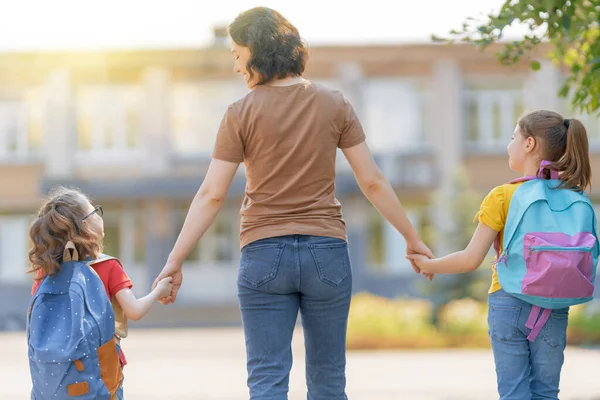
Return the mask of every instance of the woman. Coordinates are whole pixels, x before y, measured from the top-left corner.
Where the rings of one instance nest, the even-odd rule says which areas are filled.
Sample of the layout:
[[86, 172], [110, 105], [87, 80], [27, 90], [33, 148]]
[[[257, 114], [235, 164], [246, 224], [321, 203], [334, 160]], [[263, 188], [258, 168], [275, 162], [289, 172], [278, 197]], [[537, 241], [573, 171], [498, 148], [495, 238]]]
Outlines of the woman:
[[345, 399], [345, 340], [352, 285], [352, 279], [345, 224], [334, 190], [336, 148], [342, 149], [364, 194], [381, 213], [406, 238], [408, 254], [419, 253], [432, 256], [409, 221], [394, 191], [375, 163], [365, 142], [365, 135], [352, 107], [341, 93], [303, 78], [308, 52], [296, 28], [280, 14], [272, 9], [259, 7], [241, 13], [229, 27], [235, 72], [241, 74], [251, 92], [228, 108], [220, 126], [209, 170], [191, 205], [182, 230], [165, 266], [157, 280], [172, 275], [174, 288], [165, 303], [174, 302], [182, 280], [181, 268], [183, 261], [212, 223], [220, 209], [240, 163], [244, 162], [247, 181], [245, 197], [241, 210], [240, 245], [242, 249], [238, 281], [238, 293], [246, 341], [248, 378], [251, 399], [287, 400], [289, 374], [292, 364], [291, 341], [299, 310], [302, 317], [306, 350], [308, 398], [316, 400]]

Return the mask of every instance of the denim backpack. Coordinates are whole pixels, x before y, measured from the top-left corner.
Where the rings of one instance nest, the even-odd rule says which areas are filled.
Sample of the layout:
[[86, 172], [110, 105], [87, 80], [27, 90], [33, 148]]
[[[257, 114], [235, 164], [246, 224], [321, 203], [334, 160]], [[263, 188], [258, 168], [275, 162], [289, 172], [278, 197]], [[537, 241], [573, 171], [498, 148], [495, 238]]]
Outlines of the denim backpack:
[[528, 337], [530, 341], [534, 340], [548, 319], [552, 310], [587, 302], [593, 299], [594, 285], [599, 252], [596, 217], [591, 202], [585, 193], [566, 189], [559, 189], [558, 172], [550, 170], [550, 179], [542, 179], [544, 169], [550, 166], [549, 162], [543, 161], [537, 177], [523, 177], [510, 183], [523, 182], [515, 191], [511, 200], [503, 236], [504, 250], [498, 257], [496, 266], [499, 282], [505, 292], [533, 305], [526, 325], [531, 331]]
[[63, 260], [59, 272], [45, 278], [30, 301], [27, 323], [27, 336], [30, 370], [33, 386], [30, 399], [35, 400], [75, 398], [85, 400], [99, 399], [104, 400], [113, 399], [122, 379], [114, 333], [115, 325], [113, 311], [102, 282], [96, 273], [86, 263], [78, 261], [77, 251], [73, 243], [68, 242], [63, 253]]

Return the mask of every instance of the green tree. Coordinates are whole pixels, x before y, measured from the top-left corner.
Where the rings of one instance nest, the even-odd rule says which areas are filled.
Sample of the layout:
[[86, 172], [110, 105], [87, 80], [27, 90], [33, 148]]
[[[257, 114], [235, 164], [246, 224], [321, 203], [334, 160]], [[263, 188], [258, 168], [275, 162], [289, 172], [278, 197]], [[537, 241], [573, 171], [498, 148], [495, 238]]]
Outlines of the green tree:
[[542, 42], [550, 42], [552, 50], [549, 54], [541, 55], [549, 58], [557, 65], [562, 65], [570, 69], [570, 73], [560, 89], [559, 95], [570, 99], [574, 108], [591, 114], [600, 112], [600, 0], [536, 0], [524, 1], [506, 0], [499, 12], [488, 15], [486, 19], [480, 20], [471, 17], [466, 19], [461, 29], [450, 32], [451, 38], [432, 37], [434, 41], [449, 42], [462, 41], [474, 44], [478, 48], [485, 49], [493, 43], [501, 42], [506, 29], [516, 24], [524, 24], [527, 28], [527, 34], [520, 40], [505, 42], [503, 48], [497, 55], [502, 63], [508, 65], [514, 64], [527, 57], [533, 70], [540, 70], [539, 53], [535, 51]]

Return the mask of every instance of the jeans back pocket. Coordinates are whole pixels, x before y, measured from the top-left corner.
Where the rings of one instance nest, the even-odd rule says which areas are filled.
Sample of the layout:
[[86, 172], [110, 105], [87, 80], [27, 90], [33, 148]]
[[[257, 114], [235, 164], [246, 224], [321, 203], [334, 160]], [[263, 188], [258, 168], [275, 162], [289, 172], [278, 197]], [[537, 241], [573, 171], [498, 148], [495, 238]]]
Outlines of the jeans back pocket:
[[349, 274], [351, 269], [348, 251], [348, 246], [346, 242], [343, 243], [319, 244], [309, 244], [308, 246], [314, 259], [320, 280], [332, 286], [337, 287]]
[[244, 283], [255, 289], [274, 279], [277, 275], [282, 255], [285, 245], [284, 243], [266, 243], [264, 244], [248, 245], [242, 251], [240, 262], [239, 281]]
[[568, 319], [568, 309], [564, 310], [553, 310], [548, 320], [542, 330], [542, 335], [545, 342], [552, 347], [566, 346]]
[[488, 318], [488, 323], [490, 332], [490, 336], [494, 339], [502, 341], [508, 341], [515, 338], [519, 334], [518, 324], [521, 307], [498, 305], [490, 304]]

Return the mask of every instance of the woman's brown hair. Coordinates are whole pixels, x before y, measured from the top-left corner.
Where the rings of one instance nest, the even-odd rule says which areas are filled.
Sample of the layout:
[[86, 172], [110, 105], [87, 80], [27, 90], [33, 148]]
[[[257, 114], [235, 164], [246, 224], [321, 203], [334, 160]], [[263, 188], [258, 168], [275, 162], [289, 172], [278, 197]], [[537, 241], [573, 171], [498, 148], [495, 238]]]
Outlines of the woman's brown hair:
[[278, 12], [266, 7], [258, 7], [242, 12], [229, 26], [229, 33], [233, 41], [241, 46], [248, 47], [252, 53], [246, 68], [251, 76], [256, 72], [259, 76], [259, 84], [264, 84], [276, 79], [281, 79], [291, 76], [301, 76], [304, 71], [308, 57], [308, 50], [296, 27]]
[[553, 168], [559, 172], [560, 187], [577, 191], [585, 191], [591, 183], [591, 169], [589, 157], [589, 145], [586, 129], [578, 119], [565, 119], [558, 113], [544, 110], [540, 110], [528, 114], [519, 120], [518, 125], [524, 137], [535, 137], [541, 145], [543, 159], [551, 162]]
[[85, 214], [84, 202], [88, 198], [79, 191], [62, 187], [58, 187], [51, 191], [47, 200], [41, 208], [29, 231], [29, 236], [32, 243], [32, 247], [29, 252], [29, 259], [31, 266], [28, 272], [33, 273], [36, 279], [57, 273], [60, 269], [65, 245], [70, 241], [75, 244], [80, 260], [89, 257], [96, 259], [102, 247], [102, 238], [87, 225], [83, 221]]

